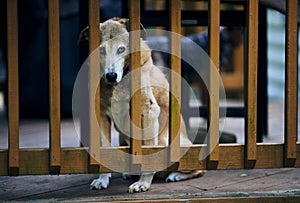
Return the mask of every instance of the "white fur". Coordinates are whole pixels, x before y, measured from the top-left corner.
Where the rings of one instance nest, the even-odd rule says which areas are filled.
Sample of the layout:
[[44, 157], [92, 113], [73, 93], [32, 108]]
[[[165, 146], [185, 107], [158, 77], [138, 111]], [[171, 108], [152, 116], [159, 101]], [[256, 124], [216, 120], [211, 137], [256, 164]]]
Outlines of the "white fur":
[[184, 172], [186, 173], [180, 172], [173, 172], [169, 174], [165, 181], [168, 182], [176, 182], [189, 179], [201, 176], [205, 174], [205, 171], [197, 170], [198, 171]]
[[129, 193], [140, 192], [144, 192], [148, 190], [150, 188], [152, 181], [153, 178], [155, 173], [143, 173], [140, 178], [139, 181], [136, 182], [129, 186], [129, 190], [128, 191]]
[[92, 189], [96, 189], [100, 190], [102, 188], [106, 189], [109, 185], [109, 178], [111, 178], [111, 173], [103, 173], [105, 174], [100, 174], [98, 179], [94, 179], [90, 185], [91, 190]]

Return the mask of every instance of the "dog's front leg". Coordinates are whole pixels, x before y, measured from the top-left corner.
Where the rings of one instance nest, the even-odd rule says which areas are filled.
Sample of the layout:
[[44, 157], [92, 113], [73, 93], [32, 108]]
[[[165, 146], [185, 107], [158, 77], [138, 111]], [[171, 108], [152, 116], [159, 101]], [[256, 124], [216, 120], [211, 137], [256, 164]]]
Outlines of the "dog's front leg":
[[[152, 93], [151, 88], [144, 89], [142, 93], [142, 105], [141, 109], [142, 113], [142, 126], [143, 144], [148, 146], [152, 146], [157, 145], [158, 141], [159, 125], [159, 120], [158, 120], [160, 112], [160, 108], [157, 103]], [[129, 188], [129, 192], [131, 193], [136, 192], [142, 192], [146, 191], [150, 188], [152, 181], [155, 172], [151, 172], [149, 173], [142, 173], [139, 180], [131, 185]]]
[[159, 123], [160, 108], [152, 92], [151, 88], [146, 87], [142, 93], [142, 105], [141, 109], [142, 113], [142, 128], [143, 144], [147, 146], [153, 146], [158, 144]]
[[142, 173], [140, 178], [139, 181], [136, 182], [129, 186], [129, 193], [139, 192], [143, 192], [147, 191], [150, 187], [154, 176], [155, 172], [150, 172], [152, 173]]
[[[99, 123], [100, 125], [101, 146], [111, 146], [111, 127], [110, 129], [111, 124], [110, 120], [103, 111], [102, 113], [101, 111]], [[103, 188], [106, 189], [109, 185], [109, 180], [111, 177], [111, 173], [104, 173], [99, 175], [99, 178], [93, 180], [89, 187], [92, 189], [97, 189], [99, 190]]]

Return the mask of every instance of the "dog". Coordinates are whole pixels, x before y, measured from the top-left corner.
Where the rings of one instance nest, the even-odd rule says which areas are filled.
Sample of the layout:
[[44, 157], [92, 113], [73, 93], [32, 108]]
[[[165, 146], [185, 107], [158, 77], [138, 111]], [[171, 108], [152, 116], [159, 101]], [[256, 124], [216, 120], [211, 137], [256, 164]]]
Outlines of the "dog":
[[[101, 132], [101, 146], [110, 146], [111, 130], [110, 126], [113, 121], [120, 135], [127, 145], [131, 144], [128, 136], [123, 136], [129, 133], [130, 129], [130, 114], [124, 113], [124, 109], [129, 111], [130, 91], [130, 78], [126, 77], [129, 73], [130, 68], [129, 55], [129, 31], [128, 29], [129, 19], [114, 18], [106, 21], [100, 24], [100, 67], [103, 74], [100, 79], [100, 91], [101, 89], [100, 104], [101, 108], [99, 121]], [[157, 67], [153, 63], [151, 56], [151, 50], [143, 39], [140, 40], [141, 54], [141, 107], [136, 107], [141, 109], [143, 144], [150, 146], [159, 145], [168, 146], [169, 122], [169, 84], [163, 72]], [[149, 172], [147, 173], [141, 173], [138, 181], [129, 186], [129, 193], [146, 191], [150, 188], [155, 172]], [[166, 181], [180, 181], [204, 175], [204, 171], [197, 170], [188, 172], [172, 172], [167, 176]], [[111, 177], [111, 173], [103, 173], [96, 179], [91, 182], [90, 187], [93, 189], [98, 189], [107, 188]], [[193, 145], [188, 138], [183, 120], [181, 116], [180, 137], [180, 144], [188, 146]], [[80, 39], [88, 40], [88, 27], [80, 33]], [[114, 117], [113, 112], [117, 112]], [[113, 105], [118, 104], [118, 106]]]

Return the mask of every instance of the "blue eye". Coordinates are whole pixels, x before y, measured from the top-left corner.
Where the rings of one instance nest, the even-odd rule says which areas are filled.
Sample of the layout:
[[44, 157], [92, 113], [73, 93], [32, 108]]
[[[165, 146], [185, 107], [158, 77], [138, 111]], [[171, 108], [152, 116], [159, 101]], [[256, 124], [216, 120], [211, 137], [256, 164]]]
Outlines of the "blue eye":
[[118, 54], [120, 54], [124, 52], [125, 51], [125, 47], [123, 46], [122, 46], [118, 48], [117, 53]]

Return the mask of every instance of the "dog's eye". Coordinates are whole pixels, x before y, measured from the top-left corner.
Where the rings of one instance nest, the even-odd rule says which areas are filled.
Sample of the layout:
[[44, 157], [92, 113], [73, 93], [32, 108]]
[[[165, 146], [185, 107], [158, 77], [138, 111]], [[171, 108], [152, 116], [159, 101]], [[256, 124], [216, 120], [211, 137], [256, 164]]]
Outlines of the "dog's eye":
[[123, 47], [119, 47], [117, 51], [117, 54], [120, 54], [124, 52], [125, 51], [125, 47], [121, 46]]
[[101, 55], [105, 55], [106, 53], [105, 47], [100, 47], [100, 53]]

